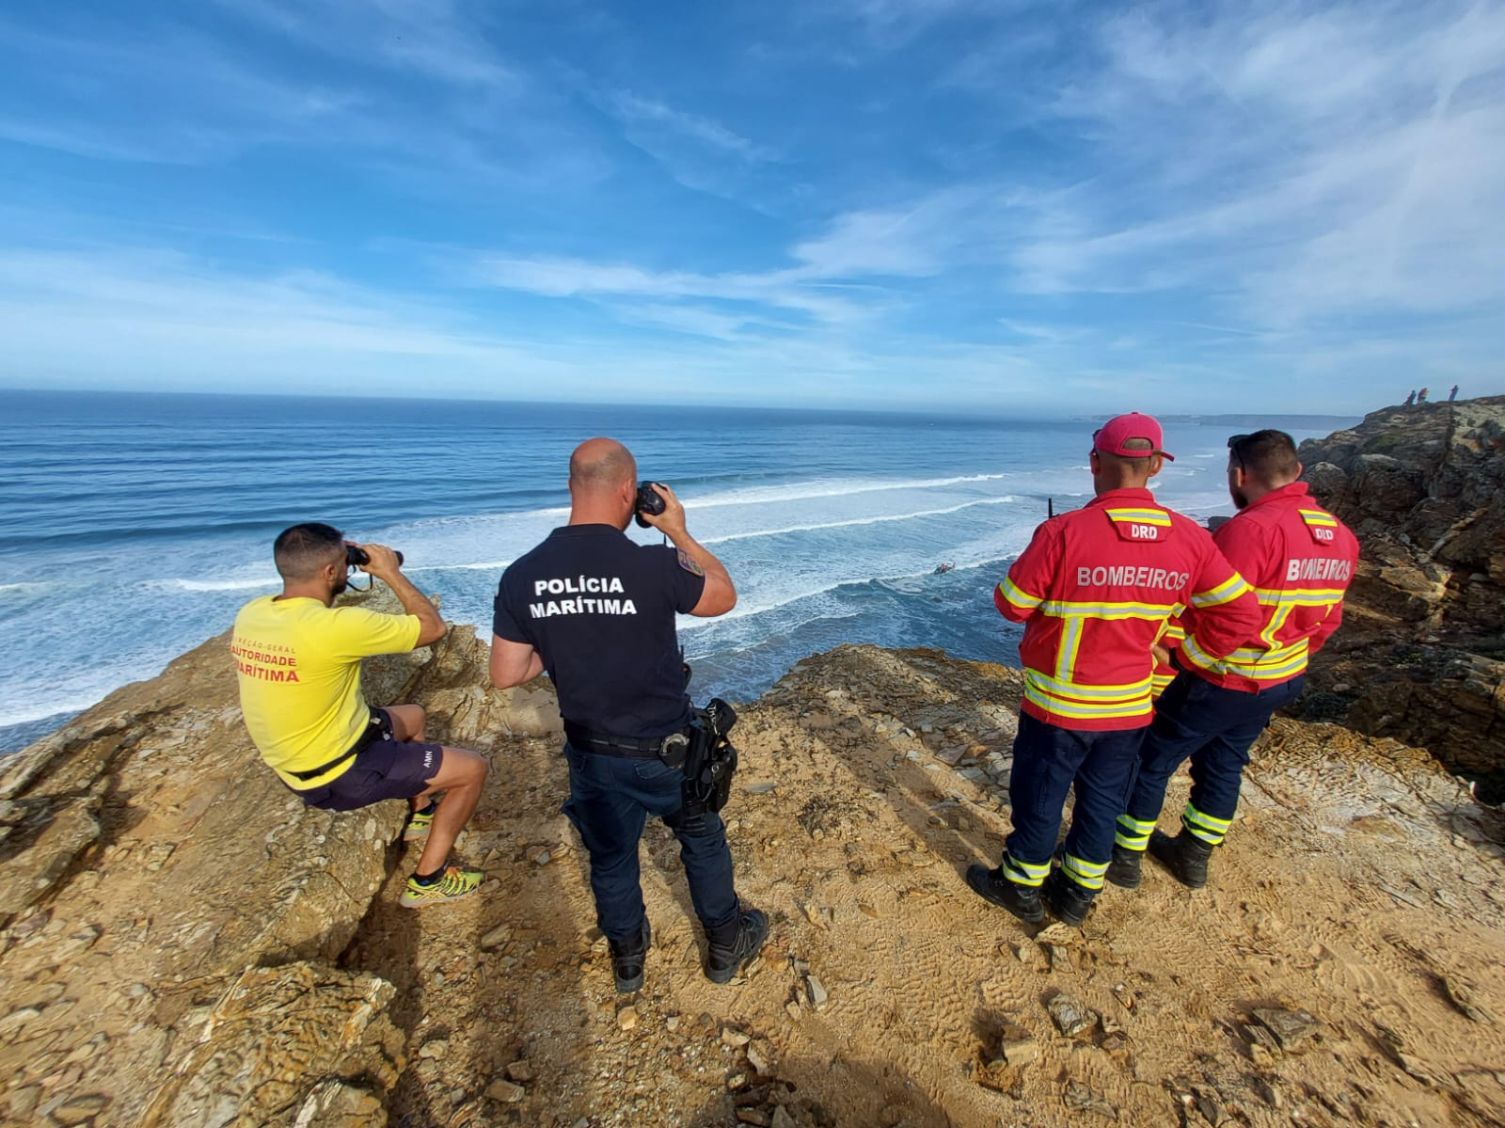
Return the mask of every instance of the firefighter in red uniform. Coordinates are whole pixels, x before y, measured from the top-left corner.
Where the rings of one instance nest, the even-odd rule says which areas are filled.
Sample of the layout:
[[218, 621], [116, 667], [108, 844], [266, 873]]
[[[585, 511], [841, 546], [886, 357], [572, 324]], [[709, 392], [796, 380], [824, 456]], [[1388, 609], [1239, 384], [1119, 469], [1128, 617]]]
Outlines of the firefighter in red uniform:
[[[1163, 451], [1160, 424], [1149, 416], [1136, 413], [1115, 417], [1095, 433], [1090, 459], [1096, 496], [1085, 508], [1044, 522], [994, 594], [1003, 616], [1026, 625], [1020, 651], [1026, 681], [1010, 783], [1013, 827], [999, 869], [971, 866], [966, 881], [977, 893], [1029, 923], [1043, 919], [1042, 887], [1053, 913], [1069, 923], [1080, 924], [1103, 883], [1114, 841], [1114, 822], [1128, 798], [1144, 732], [1152, 720], [1153, 645], [1161, 639], [1171, 618], [1189, 604], [1202, 610], [1194, 631], [1205, 653], [1223, 656], [1245, 644], [1258, 631], [1259, 609], [1251, 590], [1197, 523], [1156, 503], [1146, 484], [1170, 456]], [[1047, 882], [1068, 790], [1075, 786], [1076, 800], [1060, 871]]]
[[[1119, 816], [1108, 880], [1124, 888], [1137, 888], [1145, 849], [1191, 889], [1205, 886], [1211, 850], [1222, 843], [1236, 811], [1242, 773], [1251, 747], [1275, 711], [1299, 697], [1310, 655], [1315, 654], [1341, 622], [1342, 600], [1356, 567], [1359, 546], [1352, 532], [1310, 498], [1292, 438], [1279, 430], [1265, 430], [1229, 439], [1228, 487], [1239, 513], [1219, 528], [1213, 538], [1232, 565], [1254, 586], [1263, 617], [1255, 641], [1221, 657], [1208, 652], [1195, 625], [1203, 613], [1194, 607], [1188, 618], [1192, 628], [1175, 657], [1182, 671], [1157, 703], [1155, 719], [1142, 748], [1138, 775], [1125, 812]], [[1177, 838], [1155, 830], [1170, 777], [1190, 757], [1193, 786]]]

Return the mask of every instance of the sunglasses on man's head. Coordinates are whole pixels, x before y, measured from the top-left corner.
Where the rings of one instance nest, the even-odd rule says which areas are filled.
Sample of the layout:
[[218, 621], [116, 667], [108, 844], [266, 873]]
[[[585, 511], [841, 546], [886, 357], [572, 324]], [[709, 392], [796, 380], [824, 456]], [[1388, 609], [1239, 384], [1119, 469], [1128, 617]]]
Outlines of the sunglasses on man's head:
[[1246, 469], [1241, 449], [1242, 445], [1252, 438], [1252, 434], [1237, 434], [1229, 437], [1227, 445], [1233, 459], [1238, 465], [1241, 470]]

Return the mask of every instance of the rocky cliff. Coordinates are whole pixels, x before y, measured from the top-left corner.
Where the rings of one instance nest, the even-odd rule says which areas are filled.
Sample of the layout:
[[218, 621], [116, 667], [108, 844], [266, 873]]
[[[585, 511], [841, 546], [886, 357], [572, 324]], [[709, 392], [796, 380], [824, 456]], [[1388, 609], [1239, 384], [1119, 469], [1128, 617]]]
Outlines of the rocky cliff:
[[485, 689], [485, 648], [461, 628], [431, 652], [370, 664], [371, 697], [425, 702], [439, 738], [485, 751], [494, 769], [462, 854], [489, 875], [483, 896], [414, 913], [395, 903], [410, 861], [396, 844], [401, 804], [341, 816], [303, 809], [257, 761], [239, 724], [224, 638], [180, 658], [160, 678], [124, 689], [6, 767], [0, 794], [0, 1119], [9, 1124], [188, 1125], [675, 1125], [880, 1126], [1129, 1124], [1485, 1125], [1505, 1120], [1505, 985], [1495, 971], [1505, 940], [1500, 820], [1422, 751], [1329, 725], [1280, 720], [1259, 747], [1239, 822], [1207, 892], [1192, 895], [1153, 870], [1137, 895], [1110, 889], [1084, 929], [1027, 930], [970, 894], [961, 877], [968, 862], [996, 859], [1008, 826], [1006, 783], [1020, 682], [1016, 671], [927, 653], [850, 646], [803, 662], [741, 719], [744, 767], [727, 813], [743, 895], [775, 920], [767, 952], [732, 989], [706, 983], [673, 837], [655, 824], [644, 841], [644, 888], [656, 934], [645, 990], [628, 1000], [615, 995], [577, 840], [558, 811], [566, 787], [548, 691]]
[[[366, 971], [337, 965], [392, 866], [391, 843], [403, 824], [402, 804], [386, 804], [347, 818], [307, 809], [258, 763], [241, 724], [225, 635], [175, 660], [159, 678], [120, 690], [61, 730], [7, 762], [0, 783], [0, 1076], [5, 1078], [0, 1114], [8, 1123], [221, 1124], [381, 1122], [382, 1096], [406, 1067], [406, 1037], [391, 1021], [392, 986]], [[545, 731], [556, 723], [553, 697], [525, 690], [503, 695], [483, 691], [478, 675], [486, 656], [469, 632], [456, 631], [434, 650], [368, 663], [366, 682], [377, 700], [425, 699], [461, 732]]]
[[[1007, 782], [1020, 682], [1018, 671], [926, 653], [848, 646], [803, 662], [745, 714], [736, 733], [745, 764], [727, 813], [742, 893], [775, 920], [766, 954], [733, 989], [706, 983], [673, 837], [655, 824], [644, 839], [644, 888], [656, 937], [643, 992], [616, 997], [577, 839], [558, 809], [566, 790], [553, 696], [542, 682], [504, 695], [486, 687], [486, 648], [464, 627], [430, 650], [367, 664], [371, 700], [423, 702], [436, 738], [482, 750], [494, 769], [461, 855], [488, 873], [482, 896], [413, 913], [396, 904], [411, 858], [397, 841], [401, 803], [340, 815], [304, 809], [258, 761], [241, 726], [225, 637], [183, 656], [156, 679], [122, 689], [0, 771], [0, 1122], [19, 1125], [645, 1125], [880, 1126], [1129, 1124], [1492, 1125], [1505, 1122], [1505, 984], [1495, 971], [1505, 944], [1505, 823], [1438, 760], [1495, 782], [1502, 734], [1501, 635], [1505, 630], [1501, 399], [1382, 412], [1302, 452], [1315, 491], [1359, 531], [1366, 557], [1344, 627], [1315, 670], [1306, 720], [1280, 718], [1257, 747], [1239, 819], [1207, 891], [1192, 895], [1152, 868], [1137, 894], [1109, 889], [1083, 929], [1025, 929], [966, 890], [966, 865], [996, 859], [1008, 826]], [[1186, 783], [1179, 779], [1161, 823], [1171, 829]]]
[[1487, 799], [1505, 798], [1505, 494], [1505, 396], [1374, 412], [1354, 429], [1302, 444], [1301, 453], [1314, 493], [1355, 529], [1364, 551], [1343, 630], [1314, 667], [1309, 707], [1366, 732], [1391, 735], [1428, 749], [1443, 762], [1477, 780]]

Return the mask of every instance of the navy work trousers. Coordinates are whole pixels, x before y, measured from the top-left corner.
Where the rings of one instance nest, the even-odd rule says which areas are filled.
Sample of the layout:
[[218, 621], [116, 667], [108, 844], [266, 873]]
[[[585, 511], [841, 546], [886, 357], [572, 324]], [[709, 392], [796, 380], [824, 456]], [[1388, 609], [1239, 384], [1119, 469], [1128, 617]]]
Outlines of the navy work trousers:
[[734, 888], [732, 860], [721, 818], [713, 811], [687, 818], [682, 811], [683, 772], [654, 759], [626, 758], [579, 751], [567, 743], [564, 750], [569, 765], [570, 795], [562, 810], [579, 832], [589, 855], [591, 883], [596, 903], [598, 927], [608, 939], [631, 944], [638, 939], [646, 915], [640, 886], [639, 843], [648, 814], [662, 818], [677, 838], [695, 912], [709, 935], [714, 937], [734, 929], [739, 916], [739, 903]]
[[1218, 687], [1192, 673], [1181, 672], [1157, 702], [1155, 717], [1142, 749], [1138, 775], [1126, 809], [1129, 820], [1152, 827], [1161, 812], [1168, 783], [1179, 766], [1189, 758], [1193, 784], [1185, 822], [1192, 833], [1215, 845], [1220, 844], [1237, 810], [1243, 768], [1249, 763], [1249, 751], [1276, 710], [1296, 700], [1305, 681], [1304, 675], [1256, 693]]
[[1049, 871], [1069, 789], [1076, 787], [1072, 824], [1066, 840], [1062, 872], [1085, 888], [1099, 891], [1111, 855], [1115, 822], [1129, 796], [1145, 728], [1109, 731], [1088, 731], [1060, 728], [1021, 712], [1010, 781], [1013, 830], [1006, 841], [1006, 850], [1001, 867], [1005, 877], [1021, 885], [1038, 886]]

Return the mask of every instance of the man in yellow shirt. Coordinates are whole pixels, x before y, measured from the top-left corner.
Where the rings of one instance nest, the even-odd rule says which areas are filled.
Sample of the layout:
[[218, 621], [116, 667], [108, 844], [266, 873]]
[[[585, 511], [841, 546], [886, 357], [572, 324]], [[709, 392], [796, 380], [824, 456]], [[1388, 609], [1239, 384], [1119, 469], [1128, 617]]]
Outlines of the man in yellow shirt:
[[476, 807], [487, 772], [487, 761], [476, 752], [425, 742], [425, 710], [415, 704], [368, 708], [360, 687], [360, 660], [371, 655], [406, 652], [439, 640], [447, 629], [435, 606], [401, 573], [397, 553], [379, 544], [355, 545], [368, 557], [363, 569], [392, 588], [406, 614], [394, 615], [332, 604], [347, 587], [347, 543], [339, 530], [323, 523], [307, 523], [286, 528], [274, 542], [274, 559], [284, 585], [281, 594], [251, 600], [237, 615], [231, 647], [237, 666], [242, 711], [250, 736], [265, 761], [307, 805], [328, 810], [353, 810], [388, 798], [408, 799], [413, 811], [404, 838], [426, 841], [415, 872], [409, 879], [400, 903], [408, 908], [457, 899], [476, 891], [483, 874], [448, 864], [450, 849]]

